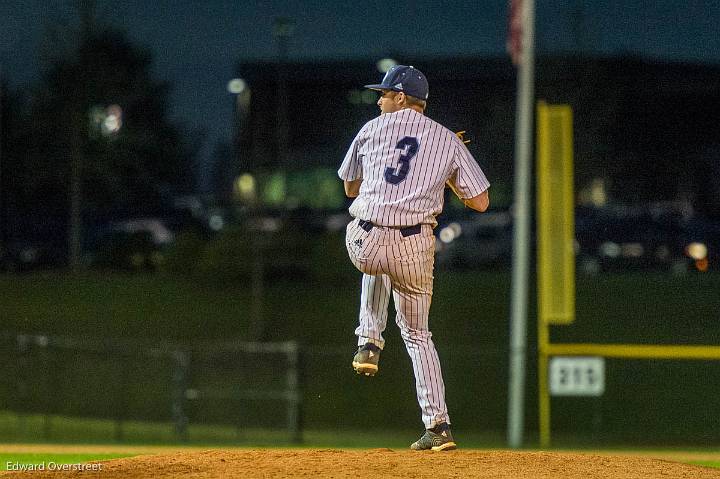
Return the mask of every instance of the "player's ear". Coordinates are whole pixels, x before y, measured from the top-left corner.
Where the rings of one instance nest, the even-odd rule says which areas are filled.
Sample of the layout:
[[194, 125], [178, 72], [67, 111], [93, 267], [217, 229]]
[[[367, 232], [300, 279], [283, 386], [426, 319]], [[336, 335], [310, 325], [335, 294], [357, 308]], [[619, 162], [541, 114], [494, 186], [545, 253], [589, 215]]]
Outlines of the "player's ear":
[[404, 106], [406, 102], [406, 96], [404, 92], [398, 92], [395, 98], [396, 103], [401, 106]]

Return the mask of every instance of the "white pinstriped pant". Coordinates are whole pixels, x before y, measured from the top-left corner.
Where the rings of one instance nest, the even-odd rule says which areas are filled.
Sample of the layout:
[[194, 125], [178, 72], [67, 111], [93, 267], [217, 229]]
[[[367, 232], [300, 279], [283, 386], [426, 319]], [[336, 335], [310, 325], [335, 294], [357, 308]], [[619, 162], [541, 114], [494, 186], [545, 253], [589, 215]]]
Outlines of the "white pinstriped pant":
[[438, 355], [429, 330], [429, 311], [432, 297], [435, 239], [430, 225], [422, 225], [420, 234], [403, 237], [399, 229], [374, 226], [369, 232], [359, 226], [358, 220], [353, 220], [346, 228], [346, 244], [351, 261], [363, 274], [359, 325], [355, 332], [358, 337], [358, 346], [373, 342], [382, 349], [384, 345], [382, 334], [386, 327], [390, 291], [392, 291], [396, 312], [396, 320], [412, 362], [416, 383], [417, 398], [422, 412], [422, 419], [426, 428], [431, 428], [440, 423], [450, 423], [445, 402], [445, 389]]

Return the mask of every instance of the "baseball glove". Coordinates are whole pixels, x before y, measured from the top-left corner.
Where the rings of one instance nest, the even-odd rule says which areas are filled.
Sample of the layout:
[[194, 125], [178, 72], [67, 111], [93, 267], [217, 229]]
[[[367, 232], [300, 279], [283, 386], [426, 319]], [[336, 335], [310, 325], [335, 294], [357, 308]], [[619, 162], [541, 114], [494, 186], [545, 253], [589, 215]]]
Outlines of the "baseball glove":
[[472, 140], [465, 140], [464, 136], [466, 132], [467, 131], [463, 130], [455, 133], [458, 138], [465, 144], [471, 143], [469, 142]]

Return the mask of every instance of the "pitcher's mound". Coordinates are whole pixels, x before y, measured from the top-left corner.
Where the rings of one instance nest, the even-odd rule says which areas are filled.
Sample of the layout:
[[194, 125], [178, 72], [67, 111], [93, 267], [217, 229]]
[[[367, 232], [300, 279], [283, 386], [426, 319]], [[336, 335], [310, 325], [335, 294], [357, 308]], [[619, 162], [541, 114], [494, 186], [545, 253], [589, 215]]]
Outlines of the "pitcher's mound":
[[[101, 462], [102, 472], [78, 471], [57, 474], [86, 478], [273, 478], [295, 477], [316, 478], [505, 478], [512, 479], [535, 478], [591, 479], [680, 478], [720, 478], [720, 470], [644, 457], [619, 456], [550, 452], [466, 451], [429, 452], [399, 451], [388, 449], [360, 450], [337, 450], [268, 449], [264, 450], [214, 450], [198, 452], [140, 456]], [[48, 472], [18, 475], [18, 477], [48, 477]]]

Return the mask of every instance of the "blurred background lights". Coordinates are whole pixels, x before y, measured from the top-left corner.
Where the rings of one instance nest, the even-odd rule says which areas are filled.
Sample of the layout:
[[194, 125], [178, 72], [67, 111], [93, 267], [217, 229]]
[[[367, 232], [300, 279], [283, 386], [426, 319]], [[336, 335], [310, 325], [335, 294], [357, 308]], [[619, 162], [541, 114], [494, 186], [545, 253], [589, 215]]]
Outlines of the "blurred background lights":
[[229, 81], [227, 85], [227, 89], [229, 93], [236, 94], [240, 94], [245, 90], [247, 86], [245, 80], [238, 78], [236, 78]]
[[394, 59], [388, 58], [384, 58], [380, 60], [379, 60], [376, 65], [378, 70], [382, 73], [385, 73], [390, 70], [393, 66], [397, 65], [397, 63]]
[[120, 126], [120, 119], [114, 115], [110, 115], [104, 119], [103, 126], [104, 130], [110, 133], [115, 133], [119, 130]]
[[619, 257], [621, 253], [621, 246], [614, 242], [603, 242], [600, 247], [600, 254], [603, 256], [613, 258]]
[[608, 193], [608, 181], [604, 178], [593, 178], [590, 183], [581, 188], [578, 193], [578, 197], [579, 203], [585, 205], [593, 207], [604, 207], [609, 202]]
[[372, 90], [364, 90], [361, 95], [362, 101], [363, 103], [368, 104], [376, 104], [378, 100], [377, 96], [378, 96], [376, 92]]
[[706, 245], [702, 243], [697, 242], [693, 242], [686, 246], [686, 254], [691, 258], [695, 260], [702, 260], [706, 258], [708, 254], [708, 249]]
[[623, 257], [638, 258], [642, 256], [645, 252], [645, 248], [641, 243], [635, 242], [629, 243], [623, 243], [621, 246], [621, 253]]
[[442, 242], [447, 244], [453, 241], [462, 234], [462, 229], [460, 224], [456, 222], [452, 222], [447, 226], [440, 230], [439, 237]]
[[599, 207], [606, 205], [608, 199], [607, 196], [607, 190], [606, 185], [604, 179], [600, 178], [595, 178], [592, 182], [590, 190], [590, 196], [591, 202], [594, 206]]
[[462, 229], [460, 224], [456, 222], [452, 222], [447, 226], [452, 229], [455, 234], [455, 238], [461, 235], [462, 233]]
[[92, 107], [89, 112], [89, 118], [92, 131], [102, 133], [103, 136], [109, 136], [117, 134], [122, 127], [123, 121], [123, 111], [121, 107], [115, 103], [105, 108], [98, 105]]
[[274, 205], [281, 205], [286, 201], [287, 195], [287, 179], [285, 174], [281, 173], [277, 173], [270, 176], [264, 186], [263, 195], [263, 199], [266, 203]]
[[448, 243], [452, 242], [455, 238], [455, 235], [451, 228], [447, 227], [445, 227], [440, 231], [439, 236], [440, 240], [444, 243]]
[[208, 219], [208, 225], [210, 229], [214, 231], [218, 231], [222, 230], [225, 225], [224, 219], [221, 215], [217, 214], [212, 214]]
[[350, 104], [357, 105], [363, 104], [368, 105], [373, 105], [377, 104], [378, 99], [378, 95], [376, 91], [367, 89], [363, 90], [353, 89], [348, 92], [348, 100]]
[[99, 106], [93, 106], [89, 112], [89, 116], [91, 124], [95, 127], [100, 127], [104, 121], [106, 116], [105, 110]]
[[255, 193], [256, 185], [254, 177], [250, 173], [246, 173], [237, 177], [235, 184], [235, 192], [238, 197], [245, 199], [249, 199], [254, 197]]
[[118, 105], [110, 105], [105, 111], [105, 116], [102, 122], [102, 130], [103, 134], [108, 135], [115, 134], [119, 132], [122, 126], [122, 108]]

